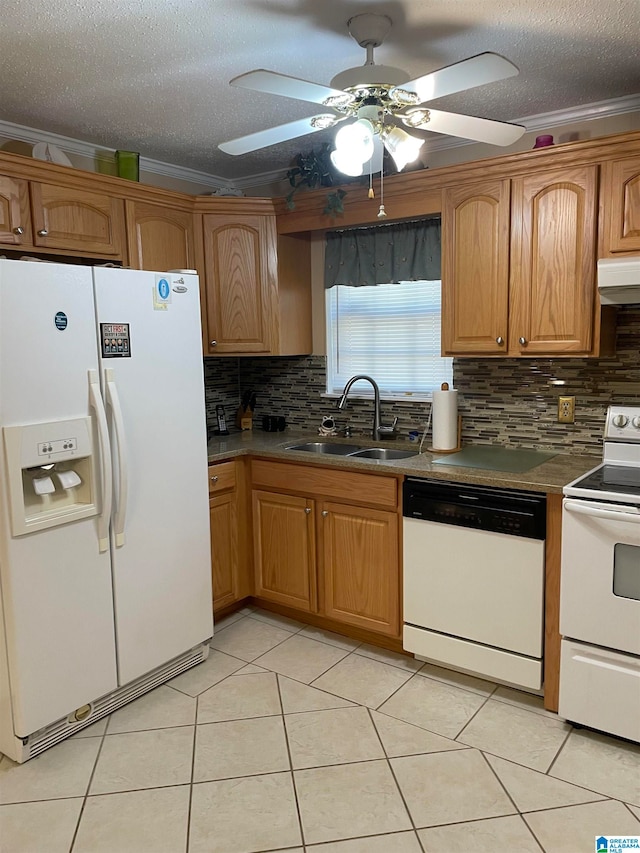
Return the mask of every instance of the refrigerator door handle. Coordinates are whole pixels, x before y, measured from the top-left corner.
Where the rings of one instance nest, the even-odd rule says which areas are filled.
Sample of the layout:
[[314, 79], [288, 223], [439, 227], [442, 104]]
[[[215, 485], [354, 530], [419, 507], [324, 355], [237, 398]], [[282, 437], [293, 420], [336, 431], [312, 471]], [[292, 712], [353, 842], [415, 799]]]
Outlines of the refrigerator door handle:
[[109, 526], [112, 507], [112, 478], [110, 466], [111, 453], [106, 413], [99, 385], [98, 370], [88, 370], [90, 402], [95, 412], [98, 431], [102, 493], [102, 501], [101, 512], [97, 519], [99, 546], [99, 552], [106, 552], [109, 548]]
[[105, 372], [107, 399], [112, 411], [117, 446], [118, 472], [118, 493], [115, 516], [115, 547], [122, 547], [125, 543], [124, 532], [127, 508], [128, 484], [128, 475], [126, 445], [123, 416], [115, 380], [115, 370], [108, 368]]

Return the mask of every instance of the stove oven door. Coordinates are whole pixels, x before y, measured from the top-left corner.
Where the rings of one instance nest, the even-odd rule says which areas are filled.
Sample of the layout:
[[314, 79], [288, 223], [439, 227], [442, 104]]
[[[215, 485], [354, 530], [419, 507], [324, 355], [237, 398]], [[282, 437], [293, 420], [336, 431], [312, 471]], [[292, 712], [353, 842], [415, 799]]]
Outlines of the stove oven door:
[[563, 509], [560, 615], [560, 632], [564, 637], [640, 656], [640, 508], [633, 506], [565, 498]]

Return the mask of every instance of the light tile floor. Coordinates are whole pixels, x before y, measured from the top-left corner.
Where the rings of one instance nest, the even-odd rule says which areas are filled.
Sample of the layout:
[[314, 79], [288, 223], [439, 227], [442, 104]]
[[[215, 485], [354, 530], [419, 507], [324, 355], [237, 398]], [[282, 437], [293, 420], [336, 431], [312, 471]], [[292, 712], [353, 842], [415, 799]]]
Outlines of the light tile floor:
[[591, 853], [598, 835], [640, 835], [640, 746], [572, 727], [545, 711], [539, 698], [388, 652], [258, 610], [246, 609], [218, 623], [208, 660], [24, 765], [0, 759], [0, 852], [5, 853], [256, 853], [278, 851], [321, 853], [496, 853]]

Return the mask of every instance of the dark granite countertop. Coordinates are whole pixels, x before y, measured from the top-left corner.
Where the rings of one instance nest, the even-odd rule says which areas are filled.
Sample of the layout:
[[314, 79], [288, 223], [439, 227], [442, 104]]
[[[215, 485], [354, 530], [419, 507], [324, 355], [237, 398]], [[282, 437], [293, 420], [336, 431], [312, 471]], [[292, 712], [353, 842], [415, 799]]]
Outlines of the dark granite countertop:
[[382, 446], [416, 450], [418, 445], [407, 442], [375, 442], [366, 435], [359, 435], [346, 439], [335, 438], [325, 439], [309, 432], [287, 431], [273, 433], [258, 431], [234, 432], [228, 436], [212, 437], [208, 446], [209, 464], [245, 455], [256, 455], [276, 460], [326, 466], [363, 472], [394, 474], [527, 490], [548, 493], [562, 493], [563, 486], [602, 462], [600, 457], [561, 453], [524, 473], [514, 473], [465, 467], [432, 465], [437, 455], [426, 451], [419, 455], [396, 461], [376, 461], [336, 455], [287, 450], [288, 445], [309, 441], [328, 441], [361, 445], [365, 447]]

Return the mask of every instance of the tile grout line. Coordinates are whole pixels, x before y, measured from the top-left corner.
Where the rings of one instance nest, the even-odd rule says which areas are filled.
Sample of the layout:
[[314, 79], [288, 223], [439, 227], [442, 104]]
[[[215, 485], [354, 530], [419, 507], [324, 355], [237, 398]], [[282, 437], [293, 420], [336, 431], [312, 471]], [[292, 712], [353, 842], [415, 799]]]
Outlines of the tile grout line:
[[191, 818], [193, 794], [194, 775], [196, 752], [196, 744], [198, 725], [199, 695], [196, 699], [193, 729], [191, 771], [190, 775], [186, 833], [185, 846], [185, 853], [188, 853], [190, 845], [190, 838]]
[[574, 730], [574, 728], [570, 722], [569, 725], [570, 727], [562, 743], [556, 753], [545, 773], [545, 775], [549, 775], [551, 771], [565, 747], [570, 737]]
[[419, 845], [423, 850], [423, 846], [418, 836], [415, 822], [393, 768], [391, 761], [371, 713], [372, 709], [366, 708], [371, 724], [373, 727], [383, 752], [384, 757], [403, 804]]
[[105, 731], [102, 735], [101, 739], [91, 773], [90, 774], [75, 828], [69, 848], [69, 853], [72, 853], [74, 847], [76, 842], [78, 833], [93, 780], [101, 754], [103, 748], [110, 719], [110, 714], [107, 720], [107, 724], [105, 727]]
[[465, 730], [485, 706], [490, 699], [492, 694], [487, 695], [482, 703], [465, 723], [455, 737], [451, 738], [457, 742], [458, 742], [458, 738], [462, 735]]
[[292, 786], [298, 819], [300, 834], [300, 838], [304, 850], [306, 841], [303, 827], [300, 807], [295, 777], [287, 727], [286, 725], [284, 707], [281, 694], [279, 674], [274, 672], [281, 711], [282, 722], [285, 738], [285, 742], [289, 761]]

